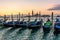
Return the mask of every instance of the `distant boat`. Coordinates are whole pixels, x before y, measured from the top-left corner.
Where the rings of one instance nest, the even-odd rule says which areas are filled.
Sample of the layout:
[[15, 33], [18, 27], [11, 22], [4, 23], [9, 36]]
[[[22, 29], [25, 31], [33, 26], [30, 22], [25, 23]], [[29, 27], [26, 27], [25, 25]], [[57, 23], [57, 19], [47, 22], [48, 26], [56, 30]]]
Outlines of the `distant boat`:
[[45, 22], [47, 23], [44, 23], [43, 30], [45, 32], [50, 31], [52, 24], [49, 19]]

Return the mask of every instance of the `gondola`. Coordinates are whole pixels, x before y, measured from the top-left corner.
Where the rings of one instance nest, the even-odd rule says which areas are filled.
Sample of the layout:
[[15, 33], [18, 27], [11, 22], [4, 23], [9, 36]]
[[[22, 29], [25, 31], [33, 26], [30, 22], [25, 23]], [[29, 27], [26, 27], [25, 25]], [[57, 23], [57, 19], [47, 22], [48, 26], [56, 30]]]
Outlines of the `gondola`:
[[54, 33], [60, 33], [60, 23], [59, 19], [57, 19], [54, 25]]
[[27, 27], [27, 22], [25, 21], [21, 21], [19, 22], [15, 22], [15, 26], [18, 27]]
[[21, 22], [17, 20], [18, 21], [13, 22], [15, 23], [15, 27], [19, 27], [19, 25], [17, 25]]
[[35, 18], [35, 21], [29, 22], [28, 26], [29, 24], [28, 28], [31, 29], [40, 28], [41, 26], [40, 21], [37, 21]]
[[51, 29], [52, 24], [49, 19], [45, 22], [47, 23], [44, 23], [43, 28], [43, 32], [49, 32]]
[[[27, 23], [28, 22], [24, 21], [23, 13], [22, 15], [22, 19], [23, 18], [21, 22], [20, 19], [20, 12], [19, 15], [19, 19], [16, 20], [18, 21], [15, 22], [15, 26], [18, 27], [24, 27], [22, 28], [27, 27]], [[17, 14], [17, 19], [18, 17], [18, 16]]]
[[13, 14], [12, 13], [11, 18], [12, 20], [7, 22], [5, 20], [4, 25], [6, 27], [15, 27], [15, 24], [13, 20]]
[[43, 32], [49, 32], [51, 29], [51, 24], [50, 26], [44, 25], [43, 28]]
[[14, 22], [10, 21], [11, 22], [5, 22], [4, 25], [6, 27], [15, 27], [15, 26]]
[[56, 23], [54, 27], [54, 28], [56, 31], [60, 31], [60, 22], [58, 23]]

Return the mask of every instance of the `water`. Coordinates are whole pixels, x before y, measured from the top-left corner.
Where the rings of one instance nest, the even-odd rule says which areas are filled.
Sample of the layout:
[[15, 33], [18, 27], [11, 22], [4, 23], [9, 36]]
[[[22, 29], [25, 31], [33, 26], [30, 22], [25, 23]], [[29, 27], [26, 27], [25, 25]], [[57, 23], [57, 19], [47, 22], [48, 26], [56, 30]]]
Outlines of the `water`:
[[27, 29], [22, 28], [24, 29], [20, 28], [16, 28], [8, 27], [10, 28], [5, 28], [1, 26], [0, 31], [0, 40], [60, 40], [60, 34], [54, 35], [53, 31], [54, 33], [54, 30], [50, 30], [50, 32], [48, 33], [44, 33], [42, 28], [38, 29], [31, 29], [25, 28]]
[[[43, 32], [43, 29], [42, 28], [38, 29], [31, 29], [25, 28], [27, 29], [22, 28], [18, 28], [6, 27], [0, 26], [0, 40], [60, 40], [60, 34], [54, 35], [53, 31], [54, 33], [54, 30], [50, 30], [50, 32], [48, 33]], [[45, 20], [44, 19], [44, 21], [45, 21]]]

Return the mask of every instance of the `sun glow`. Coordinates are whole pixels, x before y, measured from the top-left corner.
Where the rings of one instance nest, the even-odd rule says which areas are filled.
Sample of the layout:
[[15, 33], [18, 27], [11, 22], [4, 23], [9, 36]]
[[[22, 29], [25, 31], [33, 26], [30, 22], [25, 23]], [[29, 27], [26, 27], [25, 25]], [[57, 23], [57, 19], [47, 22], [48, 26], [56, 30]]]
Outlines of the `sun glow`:
[[[48, 9], [54, 6], [56, 4], [54, 3], [50, 3], [51, 1], [45, 1], [41, 0], [43, 1], [39, 0], [41, 1], [37, 0], [38, 1], [34, 0], [36, 1], [32, 0], [34, 1], [30, 0], [32, 1], [27, 0], [23, 1], [25, 0], [22, 1], [22, 0], [19, 2], [15, 2], [18, 0], [14, 1], [10, 0], [12, 1], [10, 1], [6, 2], [8, 1], [2, 2], [0, 4], [0, 15], [5, 15], [3, 14], [10, 15], [11, 13], [16, 14], [18, 14], [20, 11], [21, 15], [23, 13], [24, 14], [28, 14], [30, 11], [30, 14], [33, 9], [34, 13], [36, 13], [40, 11], [41, 11], [41, 14], [50, 14], [52, 12], [47, 10]], [[60, 13], [59, 11], [58, 13]], [[53, 2], [54, 1], [52, 1], [52, 2]], [[54, 10], [54, 12], [55, 12], [55, 11]]]

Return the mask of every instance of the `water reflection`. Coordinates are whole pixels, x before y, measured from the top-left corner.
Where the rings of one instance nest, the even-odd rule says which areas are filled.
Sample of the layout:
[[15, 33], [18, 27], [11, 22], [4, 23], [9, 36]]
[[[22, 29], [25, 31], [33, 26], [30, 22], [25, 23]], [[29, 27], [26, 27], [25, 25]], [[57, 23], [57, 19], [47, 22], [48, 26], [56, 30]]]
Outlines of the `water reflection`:
[[1, 27], [0, 30], [0, 31], [6, 29], [10, 27], [1, 26], [0, 27]]
[[47, 40], [47, 37], [50, 32], [50, 30], [45, 30], [44, 29], [43, 34], [42, 40]]
[[2, 40], [7, 40], [11, 33], [15, 31], [17, 28], [12, 28], [6, 31], [5, 32], [3, 35], [3, 36]]
[[60, 40], [60, 34], [55, 34], [53, 40]]
[[58, 31], [56, 30], [52, 33], [54, 33], [54, 35], [58, 36], [56, 35], [60, 34], [60, 30]]
[[29, 37], [29, 40], [34, 40], [35, 38], [36, 36], [37, 38], [36, 34], [39, 29], [40, 28], [35, 28], [34, 30], [33, 28]]
[[[2, 36], [1, 40], [60, 40], [60, 34], [56, 34], [52, 33], [55, 31], [49, 30], [51, 31], [47, 31], [45, 30], [44, 32], [42, 28], [42, 30], [40, 29], [35, 28], [37, 29], [30, 29], [32, 30], [25, 28], [15, 28], [11, 27], [10, 29], [5, 31], [5, 33], [2, 31], [4, 34], [2, 34]], [[42, 36], [42, 38], [40, 37]], [[4, 30], [4, 29], [3, 28], [3, 30]], [[42, 31], [42, 32], [41, 33], [41, 31]], [[42, 34], [43, 34], [44, 35], [42, 35]]]
[[[28, 28], [22, 28], [18, 31], [17, 31], [15, 36], [14, 39], [15, 40], [19, 39], [20, 40], [21, 37], [23, 32]], [[24, 34], [23, 33], [23, 35], [24, 35]]]

